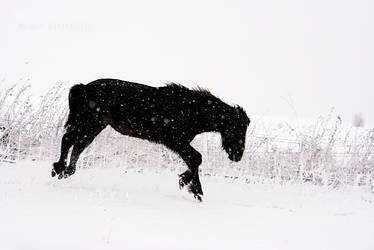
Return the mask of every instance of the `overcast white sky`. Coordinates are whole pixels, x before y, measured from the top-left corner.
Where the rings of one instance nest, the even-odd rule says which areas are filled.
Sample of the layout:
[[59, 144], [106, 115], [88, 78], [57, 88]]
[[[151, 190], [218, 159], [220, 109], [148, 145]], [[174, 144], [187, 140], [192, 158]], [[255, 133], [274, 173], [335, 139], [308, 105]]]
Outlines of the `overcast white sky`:
[[303, 1], [299, 0], [191, 1], [34, 1], [2, 0], [0, 14], [0, 78], [6, 83], [15, 81], [20, 78], [29, 78], [34, 90], [44, 90], [51, 85], [62, 82], [73, 84], [80, 82], [86, 83], [92, 80], [105, 77], [118, 78], [158, 86], [170, 81], [178, 82], [190, 87], [198, 85], [208, 88], [225, 101], [242, 105], [250, 115], [262, 115], [289, 118], [314, 118], [320, 115], [326, 115], [333, 106], [346, 122], [351, 122], [354, 113], [361, 111], [366, 121], [374, 124], [374, 113], [372, 109], [374, 101], [374, 1], [364, 0], [319, 0]]

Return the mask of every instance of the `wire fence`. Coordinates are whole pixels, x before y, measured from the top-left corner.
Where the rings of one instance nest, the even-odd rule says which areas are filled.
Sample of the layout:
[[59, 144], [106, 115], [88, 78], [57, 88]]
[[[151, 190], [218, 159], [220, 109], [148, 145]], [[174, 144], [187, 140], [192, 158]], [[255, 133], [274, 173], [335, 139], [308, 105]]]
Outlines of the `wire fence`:
[[[337, 186], [343, 184], [374, 185], [374, 147], [373, 143], [363, 144], [363, 140], [356, 140], [356, 143], [343, 144], [342, 140], [335, 139], [333, 146], [329, 140], [324, 139], [316, 143], [315, 138], [311, 141], [305, 140], [305, 137], [289, 138], [273, 135], [256, 134], [252, 132], [248, 134], [245, 153], [241, 162], [235, 164], [229, 161], [226, 154], [222, 149], [219, 134], [206, 133], [198, 136], [191, 144], [203, 154], [203, 163], [200, 169], [203, 175], [218, 176], [234, 179], [242, 179], [247, 182], [263, 182], [264, 180], [278, 182], [310, 182], [315, 184]], [[79, 161], [78, 167], [83, 168], [95, 166], [106, 167], [119, 167], [125, 170], [142, 171], [146, 170], [161, 171], [165, 170], [178, 172], [182, 172], [186, 167], [177, 155], [161, 145], [157, 145], [146, 141], [124, 136], [109, 128], [104, 130], [84, 152]], [[60, 144], [64, 129], [62, 124], [56, 125], [52, 122], [19, 122], [15, 120], [0, 119], [0, 139], [1, 143], [0, 158], [1, 162], [17, 162], [21, 160], [44, 161], [54, 162], [59, 158]], [[12, 133], [11, 128], [7, 128], [3, 125], [8, 123], [24, 127], [16, 133]], [[32, 132], [33, 127], [43, 131], [38, 134]]]
[[[7, 130], [12, 129], [7, 127], [8, 124], [20, 126], [24, 126], [26, 134], [27, 132], [27, 127], [30, 126], [36, 127], [40, 129], [48, 129], [55, 130], [57, 134], [62, 134], [64, 131], [64, 125], [58, 125], [52, 122], [32, 122], [20, 121], [8, 119], [0, 119], [0, 140], [7, 134]], [[265, 144], [265, 143], [282, 144], [288, 149], [297, 146], [296, 152], [301, 152], [301, 146], [303, 143], [302, 139], [294, 139], [275, 135], [255, 134], [252, 133], [247, 136], [248, 137], [247, 141], [254, 140], [260, 143]], [[339, 152], [335, 151], [330, 153], [337, 155], [343, 156], [356, 155], [362, 152], [353, 152], [347, 149], [352, 147], [369, 148], [374, 148], [374, 138], [373, 138], [373, 143], [369, 144], [355, 144], [351, 143], [346, 144], [341, 140], [335, 141], [334, 149], [345, 148], [344, 152]], [[123, 136], [114, 133], [105, 135], [111, 139], [121, 137], [123, 140]], [[20, 134], [18, 140], [19, 144], [18, 147], [20, 148], [23, 142], [24, 135]], [[264, 153], [263, 150], [257, 151], [251, 151], [247, 148], [246, 153]], [[369, 150], [371, 151], [365, 152], [367, 154], [373, 155], [374, 151]], [[207, 143], [209, 140], [208, 135], [203, 138]], [[210, 135], [210, 139], [211, 138], [217, 137], [217, 135]], [[320, 141], [323, 143], [327, 143], [326, 139]], [[51, 144], [55, 143], [55, 139], [51, 140]], [[290, 153], [289, 151], [285, 151], [284, 154]], [[264, 149], [269, 147], [263, 147]]]

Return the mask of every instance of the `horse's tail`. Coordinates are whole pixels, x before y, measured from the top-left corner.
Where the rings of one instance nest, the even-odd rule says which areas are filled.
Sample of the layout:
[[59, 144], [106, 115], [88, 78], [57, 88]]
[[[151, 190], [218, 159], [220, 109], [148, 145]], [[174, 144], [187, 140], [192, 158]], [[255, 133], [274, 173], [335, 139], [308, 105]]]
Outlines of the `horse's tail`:
[[88, 100], [86, 90], [86, 85], [82, 84], [77, 84], [73, 86], [72, 86], [69, 92], [69, 108], [70, 110], [67, 121], [64, 127], [66, 128], [70, 125], [76, 124], [76, 123], [80, 121], [78, 120], [83, 118], [88, 111]]

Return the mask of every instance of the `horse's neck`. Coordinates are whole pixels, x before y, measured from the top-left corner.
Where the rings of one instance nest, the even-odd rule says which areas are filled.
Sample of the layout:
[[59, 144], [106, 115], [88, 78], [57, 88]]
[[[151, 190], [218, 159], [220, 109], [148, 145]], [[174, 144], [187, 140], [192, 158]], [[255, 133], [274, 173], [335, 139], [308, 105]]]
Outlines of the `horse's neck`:
[[202, 122], [201, 123], [202, 129], [201, 127], [202, 132], [219, 132], [220, 130], [221, 125], [222, 121], [222, 116], [221, 112], [216, 111], [221, 109], [220, 108], [221, 104], [219, 103], [214, 103], [210, 104], [202, 105], [199, 111], [200, 115], [201, 114], [200, 118]]

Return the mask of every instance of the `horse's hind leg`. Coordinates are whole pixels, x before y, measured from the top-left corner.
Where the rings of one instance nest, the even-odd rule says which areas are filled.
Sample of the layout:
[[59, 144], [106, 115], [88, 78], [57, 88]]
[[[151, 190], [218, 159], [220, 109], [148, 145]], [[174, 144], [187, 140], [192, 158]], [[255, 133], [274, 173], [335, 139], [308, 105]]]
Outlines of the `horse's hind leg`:
[[180, 176], [179, 184], [181, 188], [186, 185], [188, 186], [188, 190], [194, 194], [195, 198], [197, 198], [200, 202], [202, 198], [198, 195], [203, 195], [203, 193], [199, 177], [198, 168], [202, 161], [202, 157], [200, 153], [194, 149], [191, 145], [187, 145], [187, 146], [177, 151], [182, 158], [188, 166], [188, 170], [187, 170], [179, 176]]
[[84, 136], [80, 139], [75, 141], [71, 155], [70, 160], [69, 166], [68, 167], [64, 169], [64, 171], [60, 173], [58, 177], [59, 179], [64, 178], [66, 178], [71, 175], [75, 173], [76, 169], [76, 164], [78, 160], [80, 155], [84, 150], [87, 147], [91, 144], [94, 139], [105, 127], [106, 126], [98, 126], [100, 127], [96, 127], [92, 128], [84, 133], [83, 134]]
[[78, 131], [74, 131], [72, 130], [65, 133], [62, 138], [60, 158], [59, 158], [58, 162], [53, 163], [52, 176], [53, 178], [57, 173], [57, 175], [61, 173], [66, 167], [67, 158], [69, 150], [78, 136]]
[[62, 172], [60, 173], [58, 177], [59, 179], [64, 178], [66, 178], [71, 175], [75, 173], [76, 169], [76, 164], [78, 160], [80, 155], [89, 144], [93, 141], [94, 137], [90, 137], [90, 138], [83, 140], [80, 141], [73, 146], [73, 149], [71, 154], [69, 166]]

